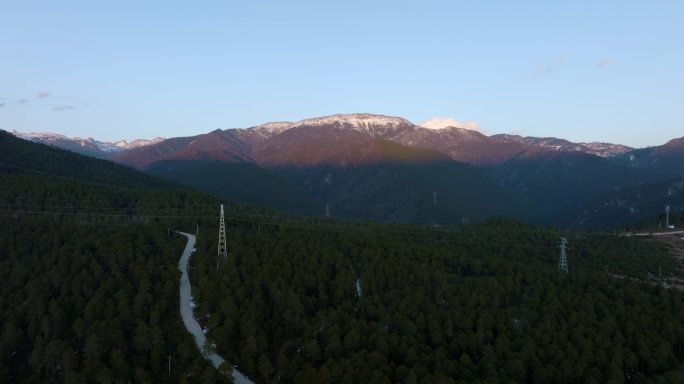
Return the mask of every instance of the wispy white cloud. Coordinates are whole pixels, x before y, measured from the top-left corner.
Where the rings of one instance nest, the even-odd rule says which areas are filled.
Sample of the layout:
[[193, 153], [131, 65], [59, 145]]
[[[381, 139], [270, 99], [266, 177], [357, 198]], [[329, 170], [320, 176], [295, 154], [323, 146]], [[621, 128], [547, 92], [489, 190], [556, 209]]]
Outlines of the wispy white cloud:
[[535, 69], [532, 74], [533, 77], [537, 77], [542, 76], [549, 75], [553, 73], [553, 69], [549, 67], [540, 67], [536, 69]]
[[73, 106], [67, 105], [53, 105], [52, 108], [53, 111], [64, 111], [77, 109]]
[[418, 124], [420, 126], [425, 128], [434, 129], [442, 129], [448, 127], [453, 127], [464, 128], [470, 130], [477, 131], [481, 131], [479, 122], [473, 121], [465, 121], [465, 122], [449, 117], [436, 117]]
[[570, 60], [571, 56], [564, 54], [562, 55], [560, 55], [555, 58], [552, 64], [555, 65], [560, 65], [564, 64]]
[[4, 107], [8, 107], [8, 108], [13, 105], [19, 105], [28, 104], [30, 100], [31, 99], [25, 98], [16, 99], [1, 98], [2, 100], [6, 100], [7, 101], [3, 101], [0, 105], [0, 108]]
[[597, 65], [599, 66], [597, 67], [602, 67], [602, 68], [613, 65], [618, 63], [618, 61], [613, 59], [607, 58], [609, 59], [604, 59], [600, 61]]
[[535, 78], [543, 76], [547, 76], [553, 74], [557, 68], [557, 67], [561, 66], [565, 64], [571, 60], [571, 56], [566, 54], [562, 54], [557, 56], [548, 62], [538, 66], [537, 68], [532, 71], [532, 77]]
[[[48, 108], [52, 111], [65, 111], [78, 109], [75, 105], [82, 106], [84, 103], [67, 96], [54, 95], [50, 92], [46, 91], [39, 91], [34, 96], [16, 99], [12, 99], [4, 97], [0, 97], [0, 108], [8, 108], [21, 105], [34, 106], [38, 108]], [[41, 101], [49, 98], [51, 100], [55, 99], [52, 103], [48, 103]], [[53, 103], [56, 101], [62, 101], [62, 100], [67, 102], [69, 104], [63, 103]]]

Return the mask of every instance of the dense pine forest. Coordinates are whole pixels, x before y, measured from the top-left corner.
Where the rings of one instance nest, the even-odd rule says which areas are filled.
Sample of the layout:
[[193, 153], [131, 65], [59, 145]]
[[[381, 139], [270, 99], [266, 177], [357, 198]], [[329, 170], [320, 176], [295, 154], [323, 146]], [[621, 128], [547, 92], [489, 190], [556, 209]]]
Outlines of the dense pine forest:
[[211, 198], [177, 188], [170, 184], [113, 164], [22, 141], [0, 132], [0, 383], [40, 382], [103, 382], [227, 382], [202, 357], [181, 322], [178, 312], [178, 282], [180, 275], [176, 265], [185, 241], [178, 236], [169, 236], [169, 228], [189, 222], [183, 215], [198, 210], [212, 202]]
[[[0, 382], [228, 382], [203, 359], [179, 317], [177, 263], [186, 241], [172, 230], [199, 231], [197, 250], [191, 262], [191, 275], [197, 307], [195, 313], [219, 353], [258, 383], [362, 382], [367, 383], [579, 383], [684, 383], [684, 298], [680, 290], [664, 288], [649, 275], [679, 276], [680, 266], [657, 241], [593, 232], [565, 232], [501, 218], [464, 226], [441, 228], [302, 218], [228, 204], [227, 209], [228, 258], [217, 260], [217, 200], [108, 162], [91, 159], [16, 139], [0, 132]], [[568, 274], [557, 271], [559, 237], [568, 238]]]
[[676, 274], [676, 265], [659, 246], [641, 240], [602, 235], [582, 234], [570, 240], [573, 249], [569, 251], [570, 274], [556, 271], [558, 233], [504, 219], [449, 231], [402, 227], [367, 229], [363, 231], [336, 230], [335, 226], [308, 229], [238, 223], [229, 229], [229, 258], [216, 269], [215, 243], [205, 238], [192, 277], [199, 288], [199, 310], [221, 352], [260, 382], [359, 382], [380, 383], [403, 382], [532, 382], [536, 383], [611, 382], [684, 382], [684, 298], [682, 292], [615, 276], [643, 276], [661, 266], [664, 274]]
[[2, 330], [0, 336], [0, 382], [8, 383], [17, 382], [211, 382], [217, 379], [215, 370], [206, 363], [197, 350], [191, 337], [185, 331], [178, 315], [178, 286], [179, 272], [175, 266], [183, 241], [179, 238], [166, 238], [165, 228], [115, 221], [94, 223], [38, 217], [0, 218], [0, 245], [0, 301]]

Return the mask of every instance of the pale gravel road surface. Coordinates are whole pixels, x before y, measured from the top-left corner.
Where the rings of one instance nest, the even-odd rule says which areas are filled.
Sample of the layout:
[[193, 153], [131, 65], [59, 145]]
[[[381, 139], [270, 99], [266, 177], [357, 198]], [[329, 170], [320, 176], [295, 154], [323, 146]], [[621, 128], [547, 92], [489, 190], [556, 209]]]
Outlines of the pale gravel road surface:
[[631, 233], [627, 233], [623, 235], [628, 237], [633, 236], [660, 236], [671, 235], [684, 234], [684, 230], [677, 230], [679, 231], [659, 232], [651, 232]]
[[[210, 361], [213, 367], [218, 369], [225, 360], [209, 348], [204, 348], [207, 342], [206, 336], [204, 334], [200, 325], [193, 316], [192, 299], [191, 286], [188, 273], [188, 264], [194, 248], [196, 240], [195, 236], [187, 233], [176, 231], [178, 233], [188, 238], [188, 242], [179, 261], [178, 267], [182, 274], [180, 281], [180, 311], [183, 322], [188, 331], [192, 334], [200, 351], [205, 358]], [[231, 373], [235, 384], [254, 384], [251, 380], [235, 369]]]

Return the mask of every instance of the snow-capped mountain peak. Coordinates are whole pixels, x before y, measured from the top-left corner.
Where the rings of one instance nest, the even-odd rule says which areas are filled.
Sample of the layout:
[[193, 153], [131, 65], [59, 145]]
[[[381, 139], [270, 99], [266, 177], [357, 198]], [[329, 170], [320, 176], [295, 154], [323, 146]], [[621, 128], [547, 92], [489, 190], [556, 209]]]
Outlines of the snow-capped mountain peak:
[[107, 157], [113, 155], [122, 151], [144, 146], [155, 144], [165, 140], [159, 137], [149, 140], [143, 139], [139, 139], [129, 142], [122, 140], [114, 142], [104, 142], [96, 140], [90, 137], [86, 138], [75, 137], [71, 138], [64, 135], [55, 133], [33, 132], [27, 133], [12, 131], [12, 134], [23, 139], [59, 147], [88, 155], [94, 155], [100, 157]]
[[293, 124], [290, 129], [306, 126], [330, 126], [349, 129], [374, 135], [382, 135], [402, 127], [413, 127], [414, 125], [406, 119], [399, 117], [361, 113], [355, 114], [339, 114], [313, 118], [302, 120]]
[[153, 139], [137, 139], [130, 142], [124, 141], [126, 140], [117, 141], [114, 145], [122, 149], [130, 149], [156, 144], [166, 140], [165, 138], [157, 137]]
[[38, 132], [29, 132], [25, 133], [14, 130], [11, 133], [15, 136], [23, 139], [32, 141], [39, 140], [57, 140], [61, 139], [68, 140], [70, 139], [66, 136], [56, 133]]
[[250, 130], [264, 137], [270, 137], [281, 133], [287, 130], [292, 127], [293, 123], [281, 121], [282, 122], [270, 122], [256, 126], [248, 128]]

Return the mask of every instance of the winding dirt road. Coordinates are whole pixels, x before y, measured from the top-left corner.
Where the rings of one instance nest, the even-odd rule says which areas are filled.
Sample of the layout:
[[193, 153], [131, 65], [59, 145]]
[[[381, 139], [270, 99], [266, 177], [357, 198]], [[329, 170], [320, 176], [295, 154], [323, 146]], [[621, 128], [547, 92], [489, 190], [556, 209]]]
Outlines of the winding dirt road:
[[[207, 340], [200, 325], [193, 316], [193, 305], [190, 280], [189, 281], [188, 266], [189, 260], [194, 250], [196, 239], [194, 235], [177, 231], [176, 232], [188, 238], [188, 242], [179, 261], [178, 267], [181, 272], [180, 287], [180, 311], [183, 322], [186, 328], [193, 336], [200, 351], [205, 358], [210, 361], [213, 367], [217, 369], [226, 361], [223, 358], [214, 352], [212, 348], [208, 348]], [[255, 384], [239, 371], [233, 369], [231, 372], [235, 384]]]

